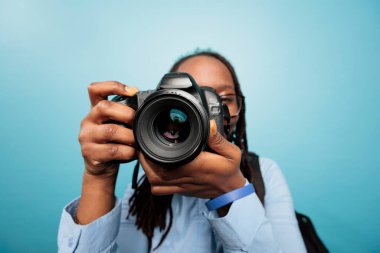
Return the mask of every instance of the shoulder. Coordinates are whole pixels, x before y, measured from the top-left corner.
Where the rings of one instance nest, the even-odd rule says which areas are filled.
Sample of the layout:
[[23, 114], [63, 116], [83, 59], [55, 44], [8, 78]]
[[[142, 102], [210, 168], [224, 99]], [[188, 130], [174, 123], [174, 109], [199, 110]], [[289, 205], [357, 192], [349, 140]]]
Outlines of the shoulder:
[[248, 152], [248, 160], [255, 168], [255, 166], [257, 159], [258, 159], [260, 170], [263, 177], [263, 178], [266, 177], [270, 176], [274, 174], [274, 175], [278, 174], [282, 174], [281, 170], [278, 164], [273, 160], [269, 158], [265, 157], [258, 156], [256, 153], [252, 152]]
[[292, 199], [290, 191], [285, 177], [278, 163], [273, 160], [269, 158], [264, 157], [260, 157], [259, 160], [260, 168], [262, 175], [265, 187], [266, 192], [265, 197], [265, 203], [270, 203], [273, 201], [286, 201], [292, 203]]
[[280, 175], [283, 176], [282, 170], [281, 169], [277, 162], [269, 158], [265, 157], [259, 157], [259, 160], [260, 168], [263, 178], [270, 178], [280, 176]]
[[[285, 179], [281, 169], [277, 162], [269, 158], [265, 157], [258, 156], [258, 155], [252, 152], [247, 153], [249, 154], [248, 159], [251, 165], [253, 165], [253, 171], [257, 171], [259, 167], [261, 173], [258, 173], [262, 176], [264, 183], [266, 189], [271, 182], [276, 181], [280, 180], [285, 181]], [[257, 166], [257, 158], [258, 160], [259, 166]]]

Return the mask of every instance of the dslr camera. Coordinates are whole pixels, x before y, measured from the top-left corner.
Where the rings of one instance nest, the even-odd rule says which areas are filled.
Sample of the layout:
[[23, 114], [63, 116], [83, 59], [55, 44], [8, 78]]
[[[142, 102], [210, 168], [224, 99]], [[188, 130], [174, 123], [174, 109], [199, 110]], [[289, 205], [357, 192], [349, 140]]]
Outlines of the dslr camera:
[[[172, 166], [184, 164], [192, 160], [203, 150], [207, 148], [207, 141], [210, 130], [210, 120], [215, 119], [218, 133], [229, 135], [229, 122], [230, 118], [227, 106], [222, 103], [221, 99], [212, 87], [200, 87], [188, 73], [176, 72], [165, 74], [155, 90], [139, 91], [135, 95], [130, 97], [124, 96], [116, 96], [111, 100], [126, 105], [136, 110], [135, 118], [132, 127], [135, 138], [137, 148], [147, 157], [154, 162], [168, 166]], [[225, 127], [224, 121], [228, 121]]]

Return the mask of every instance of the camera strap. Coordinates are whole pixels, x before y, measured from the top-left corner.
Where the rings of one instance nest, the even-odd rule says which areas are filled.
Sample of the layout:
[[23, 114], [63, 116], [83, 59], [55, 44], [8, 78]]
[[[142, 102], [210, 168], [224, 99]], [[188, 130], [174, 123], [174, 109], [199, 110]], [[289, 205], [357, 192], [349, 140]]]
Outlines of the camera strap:
[[230, 125], [230, 119], [231, 119], [228, 107], [226, 104], [223, 104], [222, 106], [223, 114], [224, 121], [225, 119], [227, 123], [228, 124], [224, 125], [224, 132], [228, 138], [229, 141], [231, 142], [232, 135], [230, 135], [230, 130], [231, 132]]

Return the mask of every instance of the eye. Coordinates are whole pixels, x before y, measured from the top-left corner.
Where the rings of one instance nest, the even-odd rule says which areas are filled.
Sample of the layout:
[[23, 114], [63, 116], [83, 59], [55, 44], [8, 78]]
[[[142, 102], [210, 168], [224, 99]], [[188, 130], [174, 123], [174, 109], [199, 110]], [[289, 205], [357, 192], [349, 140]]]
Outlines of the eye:
[[223, 97], [221, 98], [222, 102], [230, 103], [234, 100], [232, 98], [228, 97]]
[[226, 95], [222, 95], [220, 96], [223, 103], [229, 104], [234, 102], [235, 100], [235, 95], [231, 94], [233, 95], [228, 94]]

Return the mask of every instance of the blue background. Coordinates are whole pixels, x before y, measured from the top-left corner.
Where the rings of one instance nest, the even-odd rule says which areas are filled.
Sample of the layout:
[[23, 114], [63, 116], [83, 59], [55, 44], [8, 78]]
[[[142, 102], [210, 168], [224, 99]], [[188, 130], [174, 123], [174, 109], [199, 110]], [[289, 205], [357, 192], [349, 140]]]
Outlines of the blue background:
[[[380, 181], [380, 153], [379, 145], [380, 115], [379, 111], [380, 79], [380, 1], [374, 1], [188, 1], [50, 1], [22, 0], [6, 1], [0, 0], [0, 169], [0, 226], [0, 252], [56, 252], [56, 236], [62, 207], [80, 193], [83, 164], [77, 139], [80, 121], [90, 111], [86, 87], [93, 81], [116, 80], [145, 89], [152, 88], [179, 56], [196, 48], [211, 48], [224, 54], [235, 66], [247, 98], [248, 133], [250, 149], [277, 161], [282, 168], [292, 191], [297, 209], [311, 216], [321, 237], [332, 252], [380, 252]], [[132, 166], [124, 165], [119, 175], [117, 193], [121, 195], [126, 184], [130, 181]]]

